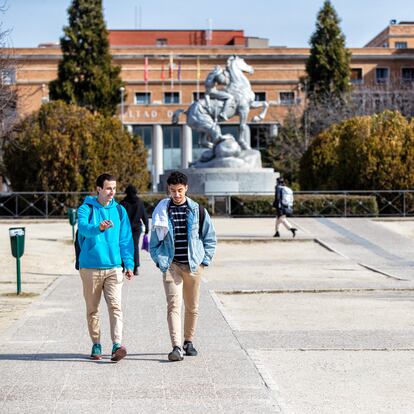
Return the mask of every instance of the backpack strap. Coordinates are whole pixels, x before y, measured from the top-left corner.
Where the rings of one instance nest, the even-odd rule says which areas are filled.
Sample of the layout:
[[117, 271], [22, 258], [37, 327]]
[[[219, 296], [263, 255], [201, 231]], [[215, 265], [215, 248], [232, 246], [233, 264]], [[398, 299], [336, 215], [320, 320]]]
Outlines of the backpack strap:
[[122, 206], [119, 204], [116, 205], [117, 209], [120, 219], [120, 221], [122, 221], [123, 215]]
[[201, 240], [202, 236], [202, 230], [205, 219], [205, 208], [200, 204], [198, 204], [199, 210], [199, 237]]
[[92, 218], [93, 212], [93, 208], [92, 206], [88, 206], [90, 207], [90, 211], [88, 219], [88, 222], [89, 224]]
[[[75, 235], [74, 248], [75, 246], [75, 269], [78, 270], [79, 270], [79, 257], [81, 249], [79, 242], [79, 233], [77, 228]], [[89, 215], [88, 218], [88, 224], [91, 221], [93, 213], [93, 207], [88, 205], [90, 209]]]

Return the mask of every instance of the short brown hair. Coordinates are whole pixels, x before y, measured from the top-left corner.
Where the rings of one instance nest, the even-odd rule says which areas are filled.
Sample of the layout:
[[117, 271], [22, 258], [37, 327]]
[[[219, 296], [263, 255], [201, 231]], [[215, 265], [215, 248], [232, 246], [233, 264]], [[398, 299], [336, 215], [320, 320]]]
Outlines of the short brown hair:
[[103, 188], [105, 179], [107, 181], [116, 181], [116, 177], [110, 174], [106, 173], [104, 173], [99, 176], [96, 181], [96, 186], [102, 188]]

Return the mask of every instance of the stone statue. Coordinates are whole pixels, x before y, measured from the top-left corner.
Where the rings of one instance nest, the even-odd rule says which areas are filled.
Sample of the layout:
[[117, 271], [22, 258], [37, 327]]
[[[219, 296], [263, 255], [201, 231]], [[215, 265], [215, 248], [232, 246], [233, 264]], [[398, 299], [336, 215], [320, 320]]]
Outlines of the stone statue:
[[[268, 108], [268, 102], [255, 102], [255, 95], [247, 78], [244, 73], [252, 74], [254, 69], [238, 56], [232, 56], [228, 59], [225, 70], [218, 65], [208, 75], [205, 82], [206, 89], [205, 98], [195, 101], [186, 110], [178, 109], [173, 116], [173, 123], [177, 123], [181, 113], [185, 113], [187, 117], [187, 123], [192, 129], [202, 133], [201, 144], [208, 149], [204, 151], [200, 159], [192, 165], [197, 168], [227, 167], [244, 168], [261, 168], [261, 160], [259, 151], [252, 150], [246, 138], [248, 131], [247, 121], [250, 108], [262, 108], [261, 113], [253, 118], [251, 122], [258, 122], [264, 119]], [[235, 116], [239, 116], [240, 131], [238, 139], [229, 134], [223, 135], [218, 121], [230, 119]], [[222, 86], [221, 90], [216, 86]]]
[[[217, 122], [217, 115], [211, 106], [211, 99], [223, 100], [224, 104], [219, 115], [223, 120], [229, 120], [226, 113], [233, 98], [231, 94], [227, 92], [223, 89], [217, 89], [215, 85], [223, 85], [227, 86], [229, 83], [229, 76], [228, 72], [223, 70], [220, 66], [216, 66], [214, 70], [210, 72], [205, 81], [205, 101], [207, 109]], [[216, 105], [214, 109], [218, 109]]]

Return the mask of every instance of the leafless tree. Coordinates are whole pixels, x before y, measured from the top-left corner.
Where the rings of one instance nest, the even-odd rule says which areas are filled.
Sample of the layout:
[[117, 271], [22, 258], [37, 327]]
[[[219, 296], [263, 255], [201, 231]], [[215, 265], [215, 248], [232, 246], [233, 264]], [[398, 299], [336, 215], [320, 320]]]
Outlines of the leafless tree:
[[414, 117], [414, 80], [393, 79], [385, 83], [373, 85], [355, 85], [351, 91], [341, 96], [332, 96], [318, 97], [317, 101], [309, 93], [307, 97], [307, 104], [303, 116], [303, 125], [305, 130], [305, 134], [309, 137], [308, 144], [317, 135], [331, 125], [356, 116], [370, 115], [388, 110], [398, 111], [408, 118]]
[[[4, 28], [4, 24], [0, 20], [0, 192], [3, 184], [2, 178], [5, 174], [2, 157], [6, 134], [12, 127], [17, 118], [17, 101], [16, 78], [16, 63], [13, 57], [12, 49], [9, 34], [10, 36], [10, 31]], [[7, 3], [5, 0], [0, 2], [0, 15], [4, 15], [7, 10]]]

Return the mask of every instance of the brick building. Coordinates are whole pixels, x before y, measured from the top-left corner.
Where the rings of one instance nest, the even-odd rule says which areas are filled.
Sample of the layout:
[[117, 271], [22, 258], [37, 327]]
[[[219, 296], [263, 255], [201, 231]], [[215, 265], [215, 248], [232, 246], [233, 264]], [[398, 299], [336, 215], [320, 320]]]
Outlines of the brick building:
[[[305, 75], [305, 64], [310, 49], [269, 46], [266, 39], [247, 37], [242, 30], [110, 30], [109, 37], [114, 63], [122, 67], [121, 75], [126, 84], [123, 103], [120, 107], [119, 115], [125, 125], [143, 138], [148, 151], [148, 165], [155, 183], [162, 172], [167, 169], [185, 167], [200, 154], [199, 138], [185, 123], [185, 116], [181, 117], [179, 126], [171, 125], [171, 115], [179, 108], [185, 109], [198, 97], [202, 97], [205, 78], [215, 65], [225, 66], [228, 56], [238, 55], [255, 69], [254, 74], [248, 76], [258, 101], [265, 100], [270, 104], [266, 118], [258, 124], [249, 123], [252, 148], [263, 149], [292, 106], [300, 110], [304, 103], [304, 92], [300, 89], [299, 79]], [[395, 78], [414, 81], [414, 22], [393, 22], [388, 27], [364, 47], [352, 49], [352, 82], [357, 85], [367, 85], [384, 84]], [[43, 44], [36, 48], [21, 48], [14, 51], [18, 63], [16, 71], [3, 76], [3, 81], [16, 83], [20, 97], [18, 111], [20, 115], [29, 113], [48, 100], [48, 82], [56, 77], [57, 65], [61, 55], [59, 45]], [[222, 124], [224, 132], [237, 133], [237, 117]], [[250, 110], [249, 120], [260, 111]]]

